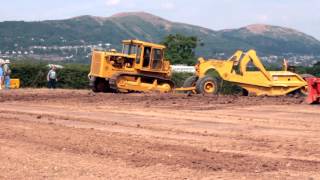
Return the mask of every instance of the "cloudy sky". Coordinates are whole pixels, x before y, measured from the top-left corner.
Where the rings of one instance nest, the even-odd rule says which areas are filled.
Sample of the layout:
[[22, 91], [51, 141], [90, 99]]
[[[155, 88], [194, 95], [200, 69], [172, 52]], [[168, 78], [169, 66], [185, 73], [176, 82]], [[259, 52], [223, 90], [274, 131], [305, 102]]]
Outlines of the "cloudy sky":
[[1, 2], [0, 11], [0, 21], [15, 20], [21, 20], [32, 21], [36, 20], [61, 19], [82, 15], [109, 16], [119, 12], [134, 11], [143, 11], [151, 13], [173, 21], [181, 22], [198, 25], [216, 30], [231, 28], [236, 28], [252, 24], [267, 24], [284, 26], [293, 28], [314, 36], [320, 40], [320, 0], [267, 0], [263, 1], [257, 0], [53, 0], [5, 0]]

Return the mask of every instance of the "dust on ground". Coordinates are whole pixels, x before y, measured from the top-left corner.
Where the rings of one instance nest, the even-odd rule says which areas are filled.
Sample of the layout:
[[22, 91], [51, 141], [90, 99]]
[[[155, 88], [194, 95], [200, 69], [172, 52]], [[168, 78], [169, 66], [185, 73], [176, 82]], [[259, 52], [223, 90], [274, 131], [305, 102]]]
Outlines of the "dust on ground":
[[303, 97], [260, 97], [224, 96], [206, 96], [198, 95], [188, 96], [184, 94], [97, 94], [84, 90], [20, 89], [22, 90], [0, 91], [0, 179], [87, 179], [222, 179], [320, 179], [320, 107], [305, 105]]

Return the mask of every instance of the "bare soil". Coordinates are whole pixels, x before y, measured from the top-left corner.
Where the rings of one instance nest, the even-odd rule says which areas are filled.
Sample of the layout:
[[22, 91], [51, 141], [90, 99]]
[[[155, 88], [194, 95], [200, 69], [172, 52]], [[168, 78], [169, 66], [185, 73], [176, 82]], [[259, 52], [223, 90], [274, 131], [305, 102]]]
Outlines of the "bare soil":
[[94, 94], [89, 91], [78, 90], [19, 89], [21, 90], [0, 91], [0, 179], [308, 179], [320, 179], [320, 106], [312, 106], [305, 104], [303, 97], [252, 97], [230, 96], [205, 96], [199, 95], [189, 96], [182, 94]]

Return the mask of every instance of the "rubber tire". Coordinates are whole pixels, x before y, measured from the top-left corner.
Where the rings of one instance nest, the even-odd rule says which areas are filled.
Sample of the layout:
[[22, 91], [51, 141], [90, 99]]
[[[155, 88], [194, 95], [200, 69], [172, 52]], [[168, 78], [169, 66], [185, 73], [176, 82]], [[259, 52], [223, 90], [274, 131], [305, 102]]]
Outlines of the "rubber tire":
[[[184, 81], [183, 88], [194, 87], [196, 86], [196, 81], [197, 83], [198, 77], [196, 76], [192, 76], [188, 78]], [[185, 91], [185, 93], [196, 93], [193, 91]]]
[[[218, 82], [216, 78], [210, 76], [206, 76], [202, 78], [197, 80], [196, 85], [196, 92], [199, 94], [218, 94], [219, 90]], [[213, 92], [211, 93], [207, 93], [204, 88], [205, 84], [206, 83], [208, 82], [212, 82], [214, 84], [215, 88]]]
[[287, 94], [287, 96], [292, 97], [297, 97], [295, 98], [299, 97], [303, 97], [307, 96], [307, 94], [303, 92], [302, 93], [302, 89], [298, 89], [294, 91]]
[[249, 92], [245, 89], [242, 89], [242, 96], [249, 96]]
[[198, 79], [198, 77], [196, 76], [192, 76], [188, 78], [184, 81], [183, 87], [185, 88], [190, 87], [191, 87], [195, 86]]

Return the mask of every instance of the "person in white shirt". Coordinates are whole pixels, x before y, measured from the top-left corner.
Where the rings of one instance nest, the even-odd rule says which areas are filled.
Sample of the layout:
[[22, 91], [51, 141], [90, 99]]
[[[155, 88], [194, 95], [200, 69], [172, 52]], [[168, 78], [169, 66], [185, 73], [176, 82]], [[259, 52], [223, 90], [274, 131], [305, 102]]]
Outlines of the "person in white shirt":
[[47, 76], [48, 86], [49, 89], [54, 89], [56, 88], [57, 78], [56, 68], [53, 64], [51, 67], [51, 70], [49, 71]]

